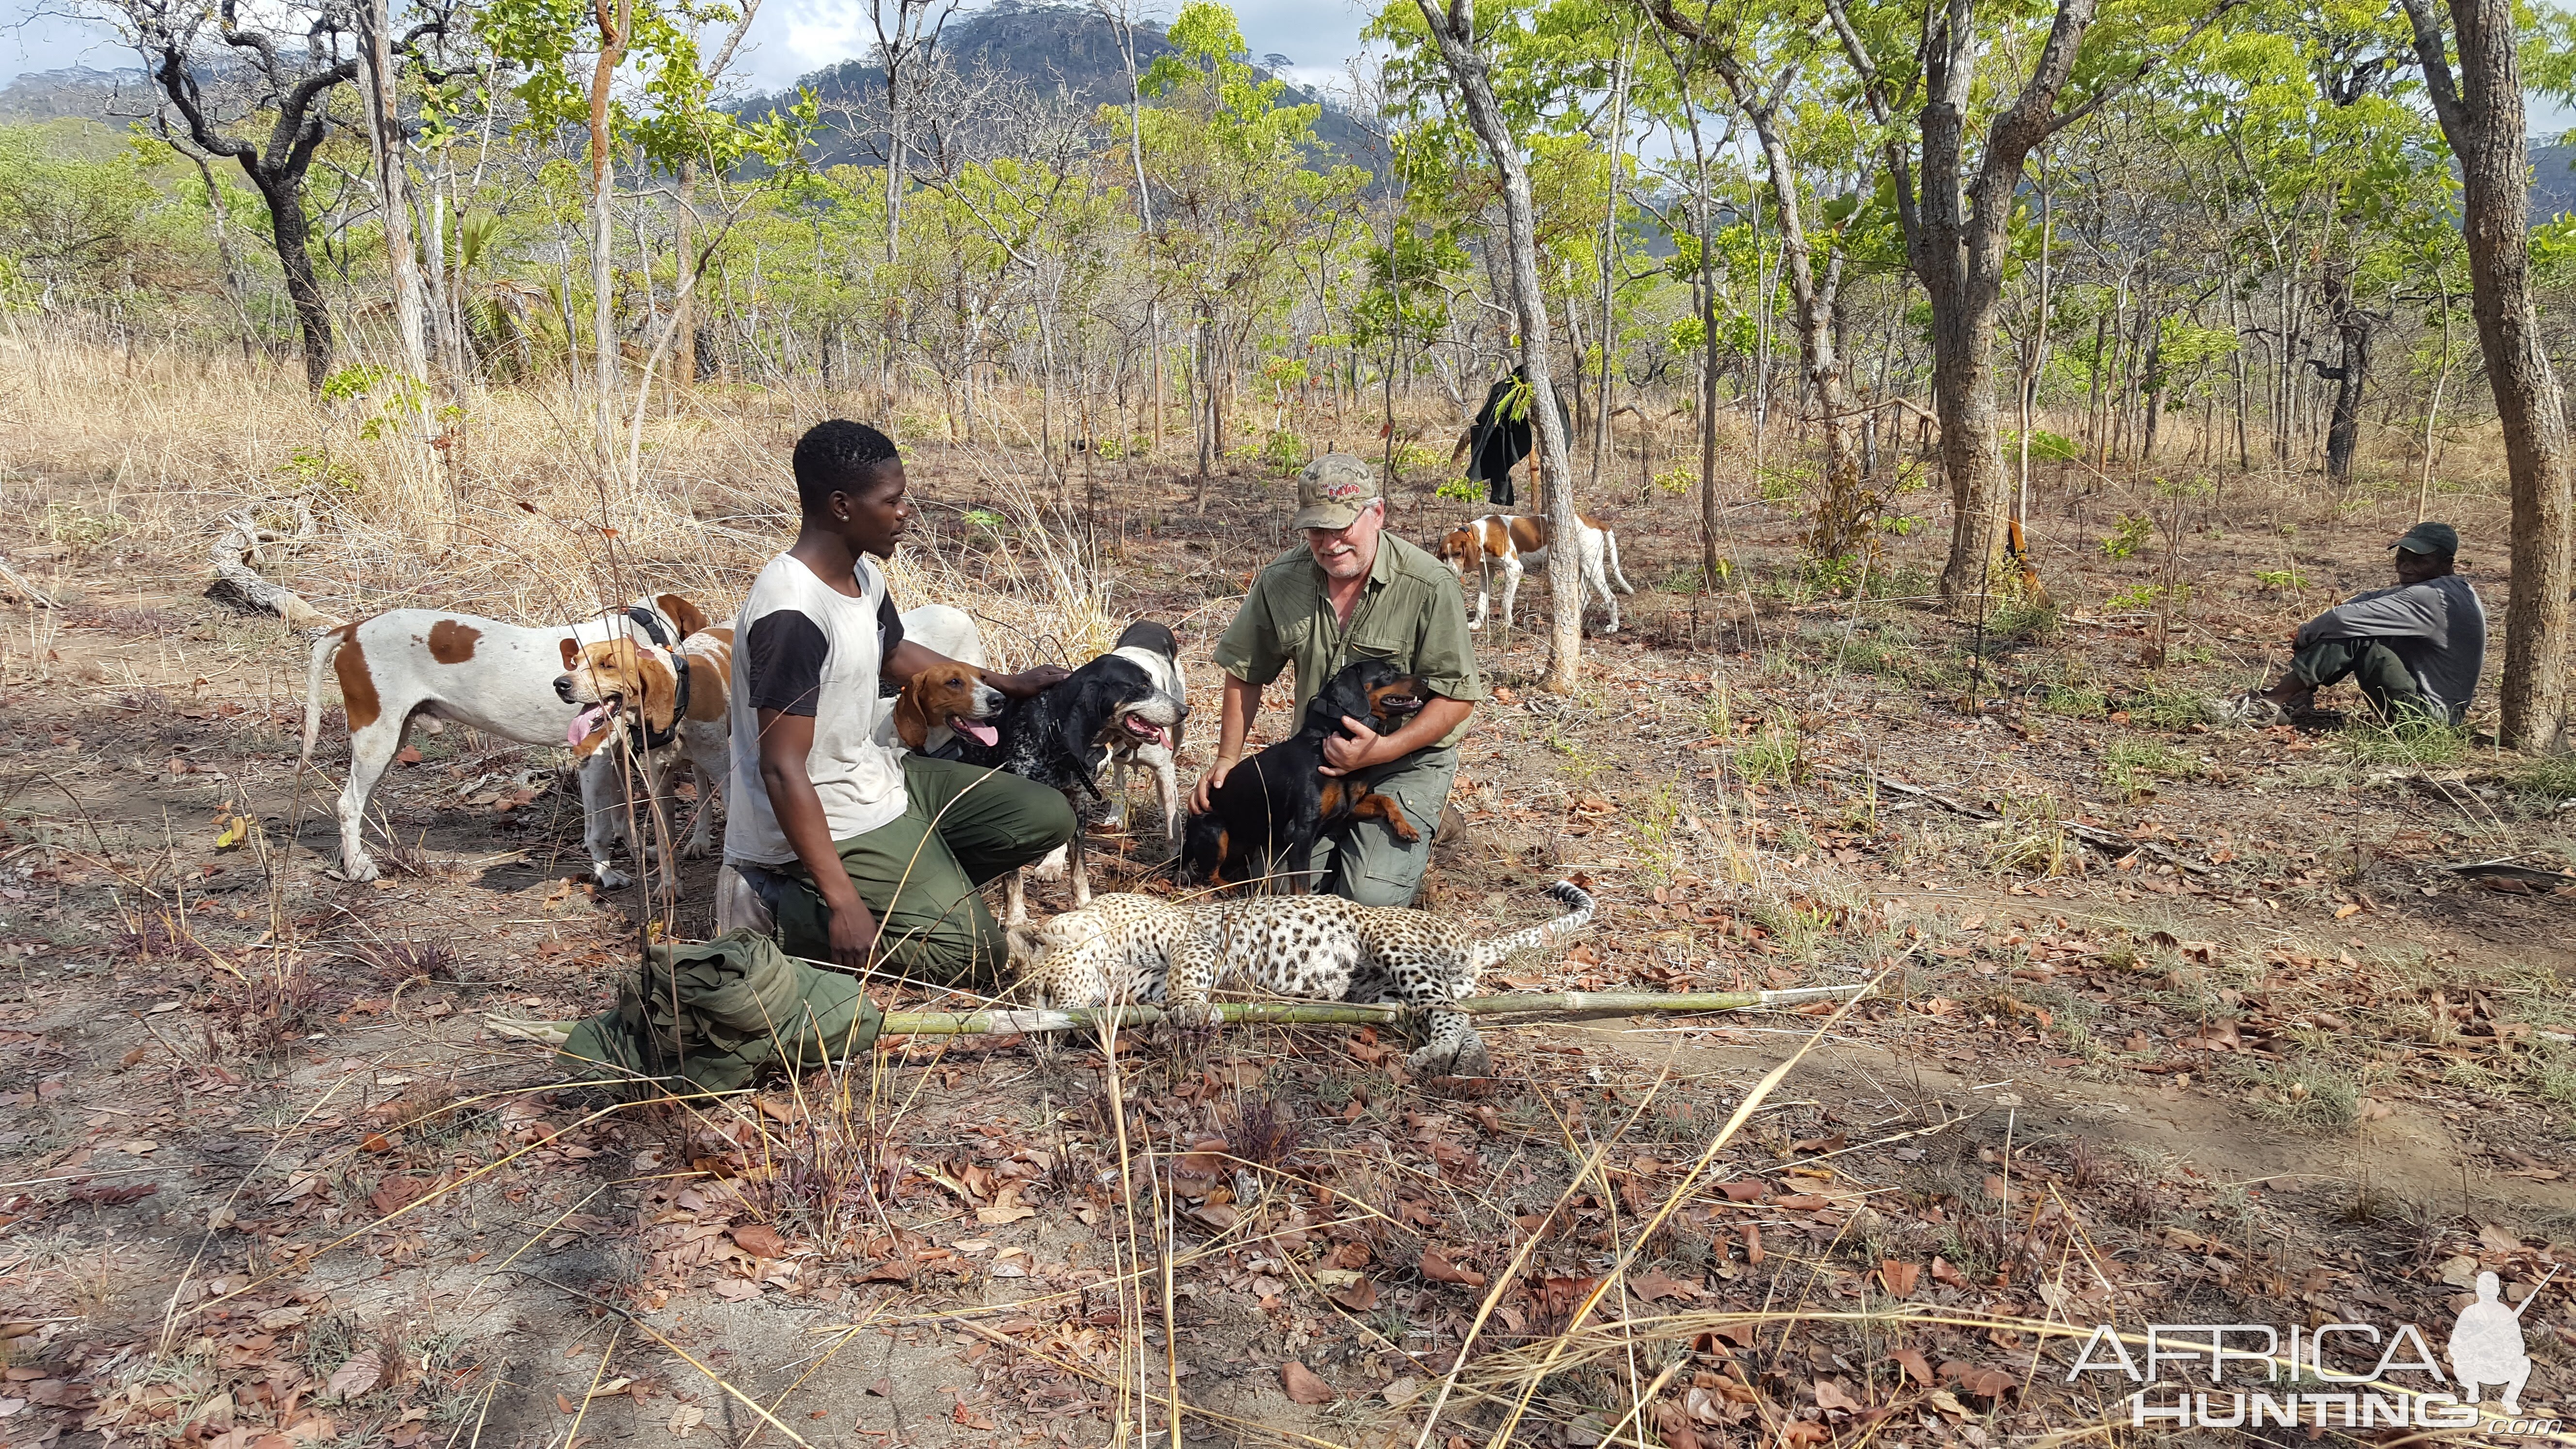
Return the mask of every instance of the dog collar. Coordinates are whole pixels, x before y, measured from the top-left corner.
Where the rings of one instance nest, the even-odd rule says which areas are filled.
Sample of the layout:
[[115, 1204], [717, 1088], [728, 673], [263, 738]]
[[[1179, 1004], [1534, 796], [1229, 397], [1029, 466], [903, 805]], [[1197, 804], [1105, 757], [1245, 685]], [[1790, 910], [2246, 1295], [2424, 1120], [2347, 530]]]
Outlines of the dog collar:
[[671, 638], [657, 611], [642, 604], [633, 604], [624, 611], [627, 618], [644, 630], [647, 638], [657, 648], [668, 650], [676, 641]]

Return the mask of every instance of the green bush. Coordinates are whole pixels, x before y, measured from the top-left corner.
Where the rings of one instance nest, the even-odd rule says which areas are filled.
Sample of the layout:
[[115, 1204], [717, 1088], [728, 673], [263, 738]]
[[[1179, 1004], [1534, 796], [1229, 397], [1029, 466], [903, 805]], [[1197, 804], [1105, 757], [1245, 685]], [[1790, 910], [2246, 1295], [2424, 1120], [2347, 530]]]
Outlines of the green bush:
[[2101, 540], [2101, 548], [2108, 557], [2115, 560], [2132, 558], [2151, 538], [2154, 530], [2154, 522], [2150, 516], [2123, 514], [2116, 522], [2114, 532]]

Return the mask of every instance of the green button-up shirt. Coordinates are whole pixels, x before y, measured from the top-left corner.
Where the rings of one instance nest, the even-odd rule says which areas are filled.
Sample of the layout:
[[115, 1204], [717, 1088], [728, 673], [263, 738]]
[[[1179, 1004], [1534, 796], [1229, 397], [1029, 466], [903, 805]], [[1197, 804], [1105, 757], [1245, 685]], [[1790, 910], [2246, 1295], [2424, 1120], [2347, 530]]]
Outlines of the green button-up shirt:
[[[1418, 547], [1389, 533], [1381, 534], [1379, 550], [1346, 628], [1325, 593], [1326, 576], [1305, 546], [1286, 552], [1263, 569], [1214, 651], [1214, 660], [1226, 673], [1253, 685], [1267, 685], [1292, 663], [1296, 669], [1296, 711], [1301, 712], [1326, 681], [1358, 657], [1378, 657], [1419, 677], [1430, 694], [1471, 703], [1487, 697], [1476, 661], [1460, 583], [1443, 564]], [[1464, 722], [1438, 745], [1451, 746], [1466, 731]]]

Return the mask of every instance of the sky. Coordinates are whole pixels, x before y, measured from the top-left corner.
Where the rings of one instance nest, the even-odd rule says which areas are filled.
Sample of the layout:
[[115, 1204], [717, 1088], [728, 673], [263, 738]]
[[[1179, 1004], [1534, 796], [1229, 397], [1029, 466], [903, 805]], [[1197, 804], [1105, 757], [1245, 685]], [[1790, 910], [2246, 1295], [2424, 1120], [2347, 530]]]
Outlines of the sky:
[[[763, 0], [742, 65], [748, 89], [775, 90], [812, 71], [865, 52], [874, 35], [863, 0]], [[1252, 56], [1285, 55], [1292, 64], [1288, 77], [1303, 85], [1347, 86], [1342, 64], [1359, 49], [1358, 35], [1372, 10], [1350, 0], [1232, 0]], [[135, 63], [104, 29], [59, 17], [57, 0], [0, 0], [0, 76], [84, 65], [105, 70]], [[1141, 13], [1166, 20], [1179, 7], [1147, 4]]]
[[[745, 89], [773, 91], [812, 71], [864, 52], [873, 34], [863, 0], [764, 0], [745, 55], [738, 63]], [[1328, 90], [1347, 88], [1343, 64], [1360, 50], [1358, 35], [1375, 8], [1355, 0], [1232, 0], [1252, 56], [1286, 56], [1285, 75], [1303, 86]], [[0, 76], [81, 65], [105, 69], [132, 65], [134, 60], [104, 29], [61, 17], [59, 0], [0, 0]], [[2531, 130], [2547, 140], [2576, 127], [2576, 110], [2535, 96], [2530, 105]], [[1145, 2], [1141, 13], [1165, 19], [1177, 6]]]

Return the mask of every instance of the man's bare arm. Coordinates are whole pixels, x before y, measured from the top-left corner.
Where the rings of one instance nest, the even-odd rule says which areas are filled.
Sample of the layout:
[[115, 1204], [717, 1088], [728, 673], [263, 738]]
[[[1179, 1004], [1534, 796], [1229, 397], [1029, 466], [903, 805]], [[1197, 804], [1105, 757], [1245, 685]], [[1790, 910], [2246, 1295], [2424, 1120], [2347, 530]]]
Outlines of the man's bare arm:
[[1203, 814], [1208, 810], [1213, 792], [1222, 786], [1231, 770], [1242, 755], [1252, 721], [1259, 711], [1263, 687], [1227, 674], [1224, 679], [1220, 719], [1220, 736], [1214, 760], [1193, 791], [1190, 800], [1190, 811]]
[[1324, 743], [1325, 764], [1320, 768], [1323, 775], [1336, 776], [1394, 761], [1433, 746], [1471, 716], [1474, 703], [1434, 695], [1425, 700], [1423, 708], [1397, 730], [1381, 735], [1368, 728], [1367, 722], [1344, 716], [1345, 735], [1328, 738]]
[[828, 913], [828, 942], [833, 961], [849, 970], [865, 970], [877, 935], [877, 923], [859, 895], [838, 854], [823, 807], [811, 781], [807, 763], [813, 743], [815, 719], [765, 708], [756, 711], [759, 727], [759, 773], [775, 819], [809, 875]]
[[[1060, 664], [1037, 665], [1016, 674], [1004, 674], [972, 665], [982, 679], [1007, 696], [1021, 699], [1030, 698], [1068, 677], [1071, 671]], [[897, 684], [907, 683], [922, 671], [957, 662], [906, 637], [884, 656], [880, 671], [883, 678]]]

